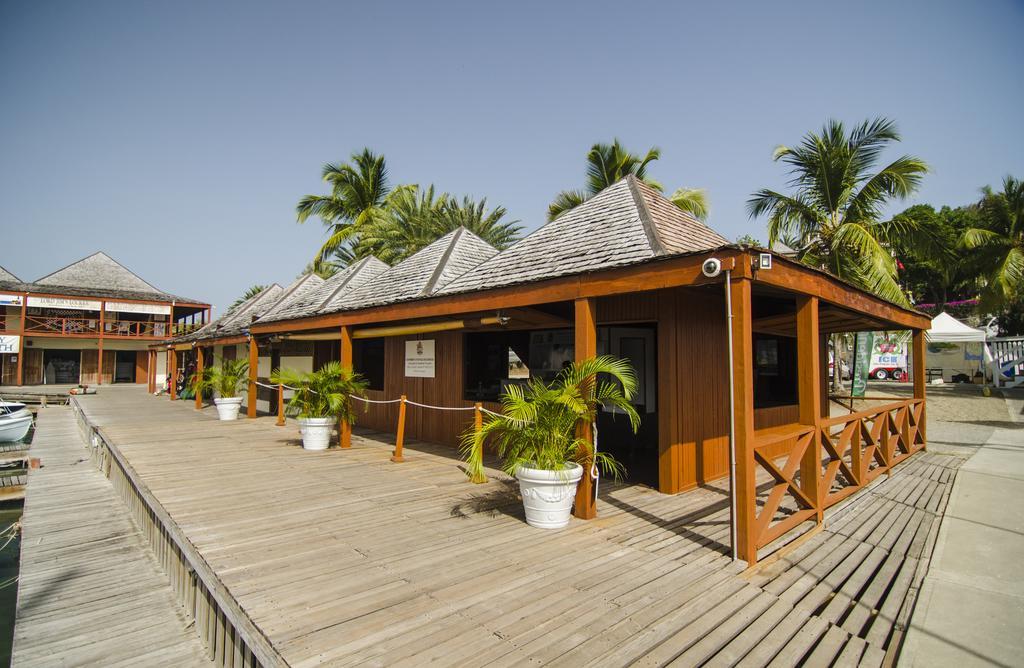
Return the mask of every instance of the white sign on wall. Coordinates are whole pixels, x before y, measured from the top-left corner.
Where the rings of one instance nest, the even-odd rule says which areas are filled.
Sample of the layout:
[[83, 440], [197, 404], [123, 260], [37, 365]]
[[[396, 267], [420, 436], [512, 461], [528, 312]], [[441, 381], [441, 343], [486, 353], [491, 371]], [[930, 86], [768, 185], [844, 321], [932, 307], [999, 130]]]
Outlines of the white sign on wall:
[[20, 342], [20, 335], [0, 335], [0, 354], [18, 354]]
[[0, 293], [0, 306], [21, 306], [23, 298], [22, 295]]
[[169, 315], [172, 308], [168, 305], [155, 304], [135, 303], [107, 302], [105, 306], [107, 312], [121, 312], [145, 314], [158, 314]]
[[405, 377], [435, 378], [435, 340], [421, 340], [419, 341], [406, 341], [405, 348]]
[[27, 306], [31, 307], [71, 309], [96, 311], [100, 310], [101, 305], [100, 301], [65, 298], [49, 297], [41, 297], [29, 296]]

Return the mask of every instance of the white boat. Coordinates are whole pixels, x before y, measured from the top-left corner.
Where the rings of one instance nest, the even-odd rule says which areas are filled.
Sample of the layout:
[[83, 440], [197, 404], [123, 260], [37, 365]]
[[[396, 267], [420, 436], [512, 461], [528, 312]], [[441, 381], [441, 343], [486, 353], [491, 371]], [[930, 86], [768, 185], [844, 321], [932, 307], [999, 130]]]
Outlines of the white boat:
[[9, 442], [20, 441], [28, 432], [32, 425], [33, 417], [31, 412], [21, 403], [0, 401], [0, 442]]

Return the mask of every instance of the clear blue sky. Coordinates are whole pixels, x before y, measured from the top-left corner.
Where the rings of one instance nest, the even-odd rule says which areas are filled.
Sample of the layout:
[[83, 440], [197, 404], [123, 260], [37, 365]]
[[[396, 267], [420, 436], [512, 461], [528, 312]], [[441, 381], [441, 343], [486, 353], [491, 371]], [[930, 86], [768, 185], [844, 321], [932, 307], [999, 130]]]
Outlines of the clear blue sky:
[[744, 201], [758, 187], [784, 187], [786, 173], [769, 159], [776, 144], [791, 144], [832, 116], [852, 123], [881, 114], [898, 120], [904, 139], [899, 151], [923, 157], [934, 168], [915, 201], [956, 205], [972, 201], [983, 184], [997, 184], [1007, 172], [1024, 178], [1024, 38], [1024, 3], [919, 2], [581, 3], [451, 3], [5, 2], [0, 4], [0, 264], [29, 281], [95, 250], [105, 250], [162, 289], [225, 306], [253, 282], [288, 282], [302, 269], [323, 237], [318, 221], [296, 226], [293, 207], [301, 195], [321, 191], [320, 167], [367, 145], [387, 156], [394, 182], [435, 183], [440, 190], [489, 198], [531, 229], [543, 222], [547, 204], [558, 190], [582, 185], [586, 149], [617, 136], [635, 152], [657, 144], [664, 155], [651, 171], [669, 190], [681, 185], [707, 187], [713, 208], [709, 223], [731, 239], [745, 233], [765, 238], [763, 221], [749, 221]]

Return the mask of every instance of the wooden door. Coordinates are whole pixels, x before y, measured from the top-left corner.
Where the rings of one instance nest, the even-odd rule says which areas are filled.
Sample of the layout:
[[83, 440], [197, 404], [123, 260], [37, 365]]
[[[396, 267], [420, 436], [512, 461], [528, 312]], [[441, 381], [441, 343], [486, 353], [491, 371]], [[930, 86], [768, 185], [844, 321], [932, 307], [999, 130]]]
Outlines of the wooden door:
[[0, 354], [0, 384], [5, 385], [14, 385], [17, 381], [17, 355]]
[[116, 351], [106, 351], [103, 357], [102, 372], [102, 384], [112, 384], [113, 382], [116, 365], [117, 354]]
[[135, 372], [135, 383], [148, 383], [148, 351], [136, 351]]
[[43, 351], [40, 349], [26, 349], [22, 352], [25, 356], [23, 367], [23, 383], [27, 385], [35, 385], [43, 383]]
[[[98, 350], [82, 350], [81, 354], [80, 383], [84, 385], [95, 385], [98, 381]], [[108, 353], [104, 356], [112, 355], [114, 353]]]

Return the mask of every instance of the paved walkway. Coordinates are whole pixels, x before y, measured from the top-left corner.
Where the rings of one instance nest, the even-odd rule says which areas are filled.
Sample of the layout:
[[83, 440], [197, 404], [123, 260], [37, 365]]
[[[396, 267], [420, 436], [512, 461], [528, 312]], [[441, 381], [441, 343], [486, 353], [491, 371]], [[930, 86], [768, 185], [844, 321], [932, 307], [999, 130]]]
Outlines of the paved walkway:
[[208, 666], [197, 636], [185, 628], [165, 576], [161, 573], [142, 538], [107, 479], [89, 462], [72, 411], [64, 406], [42, 409], [30, 452], [42, 460], [43, 468], [31, 472], [23, 518], [21, 565], [12, 666], [100, 665], [105, 666]]
[[987, 425], [992, 433], [959, 469], [916, 609], [912, 617], [899, 664], [909, 666], [967, 666], [982, 665], [1009, 666], [1020, 665], [1024, 644], [1024, 580], [1021, 576], [1021, 565], [1024, 558], [1024, 432], [1024, 400], [1011, 398], [1007, 403], [1013, 421], [1001, 426]]

